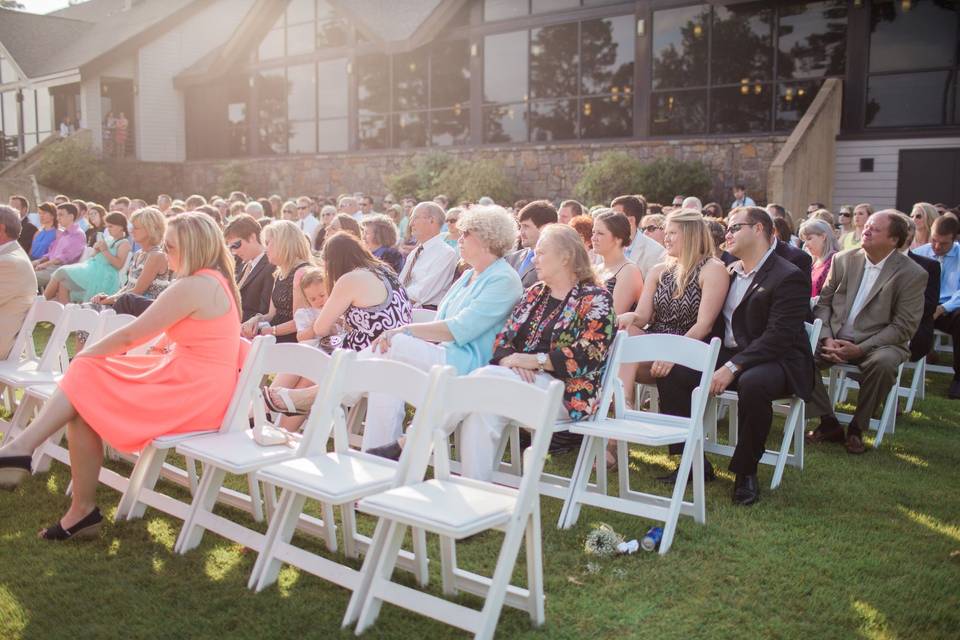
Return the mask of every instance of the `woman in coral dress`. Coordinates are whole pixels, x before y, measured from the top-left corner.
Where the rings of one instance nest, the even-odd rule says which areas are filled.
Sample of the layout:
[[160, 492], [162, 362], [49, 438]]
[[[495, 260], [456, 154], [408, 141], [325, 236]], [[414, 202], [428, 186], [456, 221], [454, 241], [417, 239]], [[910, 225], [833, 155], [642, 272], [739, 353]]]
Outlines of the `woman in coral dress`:
[[[164, 243], [169, 265], [178, 278], [139, 319], [91, 344], [72, 361], [60, 387], [35, 420], [23, 433], [0, 450], [0, 487], [13, 488], [29, 474], [31, 453], [66, 423], [73, 483], [71, 507], [59, 522], [39, 532], [41, 538], [63, 541], [76, 535], [94, 533], [102, 520], [95, 498], [104, 441], [122, 452], [138, 451], [159, 435], [218, 429], [232, 396], [245, 348], [240, 335], [239, 294], [235, 285], [233, 260], [213, 219], [201, 213], [186, 213], [169, 220]], [[148, 355], [126, 355], [128, 351], [164, 334]]]

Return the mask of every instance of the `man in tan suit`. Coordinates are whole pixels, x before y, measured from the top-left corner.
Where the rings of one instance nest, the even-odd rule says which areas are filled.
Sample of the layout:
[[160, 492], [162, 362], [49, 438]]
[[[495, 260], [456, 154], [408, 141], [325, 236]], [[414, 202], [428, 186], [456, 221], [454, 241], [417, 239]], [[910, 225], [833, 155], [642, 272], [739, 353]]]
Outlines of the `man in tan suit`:
[[823, 321], [817, 363], [823, 367], [843, 363], [853, 363], [861, 369], [860, 390], [856, 409], [845, 438], [843, 429], [837, 420], [820, 377], [816, 376], [814, 394], [807, 406], [807, 417], [821, 417], [820, 427], [807, 433], [807, 442], [844, 442], [848, 453], [863, 454], [862, 432], [867, 428], [875, 410], [894, 384], [898, 367], [909, 358], [909, 341], [918, 328], [924, 308], [924, 294], [927, 278], [926, 271], [900, 252], [908, 237], [908, 222], [903, 214], [894, 210], [885, 210], [873, 214], [864, 226], [861, 248], [842, 252], [834, 256], [831, 269], [813, 314]]
[[23, 321], [37, 294], [37, 279], [29, 257], [17, 242], [21, 232], [20, 216], [13, 208], [0, 204], [0, 358], [6, 358], [21, 327]]

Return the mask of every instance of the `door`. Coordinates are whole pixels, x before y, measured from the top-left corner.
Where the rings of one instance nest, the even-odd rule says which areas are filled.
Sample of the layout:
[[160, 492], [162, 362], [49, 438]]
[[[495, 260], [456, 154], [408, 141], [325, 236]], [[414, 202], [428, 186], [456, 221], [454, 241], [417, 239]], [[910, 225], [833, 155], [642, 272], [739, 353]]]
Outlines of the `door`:
[[913, 205], [918, 202], [942, 203], [950, 207], [960, 204], [960, 148], [947, 148], [943, 149], [900, 150], [899, 163], [897, 194], [897, 210], [909, 213]]

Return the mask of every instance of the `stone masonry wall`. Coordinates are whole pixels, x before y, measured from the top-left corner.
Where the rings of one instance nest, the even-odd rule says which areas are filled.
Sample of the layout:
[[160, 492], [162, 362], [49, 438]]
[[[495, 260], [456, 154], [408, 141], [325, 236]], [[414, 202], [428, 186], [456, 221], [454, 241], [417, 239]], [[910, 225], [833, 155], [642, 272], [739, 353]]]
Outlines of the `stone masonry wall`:
[[[446, 147], [442, 152], [465, 159], [491, 159], [500, 162], [522, 196], [554, 199], [570, 197], [585, 165], [607, 151], [623, 150], [645, 162], [666, 156], [688, 161], [701, 159], [710, 169], [715, 181], [710, 198], [726, 205], [732, 200], [731, 189], [735, 182], [745, 183], [751, 196], [759, 202], [766, 200], [767, 169], [786, 140], [785, 136], [742, 137], [618, 142], [611, 144], [587, 144], [583, 143], [494, 147]], [[384, 177], [395, 173], [420, 150], [240, 159], [232, 161], [194, 161], [183, 163], [151, 163], [126, 161], [112, 166], [110, 170], [122, 192], [150, 200], [163, 191], [181, 197], [194, 193], [209, 195], [221, 192], [223, 171], [230, 165], [242, 166], [247, 182], [246, 191], [252, 194], [334, 194], [359, 191], [381, 196], [385, 193]]]

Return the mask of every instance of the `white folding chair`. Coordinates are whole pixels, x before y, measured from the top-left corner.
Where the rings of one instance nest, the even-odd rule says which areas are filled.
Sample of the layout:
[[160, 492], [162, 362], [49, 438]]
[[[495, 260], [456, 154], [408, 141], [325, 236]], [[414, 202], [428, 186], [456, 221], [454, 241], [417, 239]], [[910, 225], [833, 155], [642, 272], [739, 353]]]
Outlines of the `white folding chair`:
[[926, 371], [933, 373], [939, 373], [953, 375], [954, 371], [952, 366], [953, 350], [953, 341], [950, 335], [942, 331], [935, 329], [934, 334], [933, 352], [937, 355], [940, 360], [949, 364], [940, 364], [926, 363]]
[[[870, 418], [869, 429], [877, 432], [874, 441], [874, 448], [880, 448], [884, 435], [889, 431], [892, 435], [895, 431], [897, 410], [900, 396], [899, 391], [905, 363], [901, 363], [898, 368], [895, 380], [884, 401], [880, 419]], [[829, 370], [828, 396], [831, 402], [831, 406], [835, 406], [841, 399], [841, 393], [845, 398], [845, 391], [848, 386], [855, 381], [849, 379], [851, 375], [856, 375], [860, 373], [860, 368], [852, 364], [834, 364]], [[836, 419], [843, 424], [849, 424], [853, 418], [852, 414], [841, 412], [836, 412]]]
[[[283, 563], [288, 563], [348, 589], [356, 588], [360, 573], [347, 566], [319, 556], [290, 543], [307, 498], [341, 509], [344, 554], [352, 559], [368, 549], [370, 540], [356, 531], [355, 501], [398, 485], [398, 480], [409, 465], [411, 445], [407, 445], [398, 463], [350, 448], [342, 406], [344, 399], [358, 393], [386, 393], [403, 399], [417, 409], [407, 433], [408, 443], [418, 440], [421, 431], [431, 429], [441, 418], [438, 398], [429, 405], [428, 400], [441, 375], [451, 375], [450, 371], [436, 366], [428, 374], [410, 365], [382, 359], [358, 360], [352, 352], [339, 351], [334, 355], [336, 376], [327, 387], [326, 396], [314, 409], [321, 419], [306, 430], [296, 458], [262, 468], [256, 476], [265, 484], [281, 488], [282, 492], [276, 513], [270, 524], [266, 545], [257, 560], [248, 584], [258, 592], [275, 582]], [[414, 532], [414, 555], [406, 554], [402, 566], [413, 571], [422, 585], [428, 580], [425, 533], [419, 530]], [[333, 437], [333, 451], [327, 451], [331, 433]]]
[[[766, 449], [760, 460], [760, 464], [770, 465], [775, 467], [770, 486], [771, 490], [776, 489], [781, 483], [785, 465], [788, 464], [802, 470], [803, 466], [804, 447], [805, 401], [795, 395], [773, 404], [774, 411], [785, 416], [783, 436], [779, 450]], [[738, 438], [738, 410], [739, 396], [737, 391], [727, 391], [719, 396], [717, 407], [725, 403], [729, 409], [728, 432], [728, 444], [720, 444], [717, 435], [718, 410], [707, 412], [705, 426], [705, 451], [729, 457], [734, 453]], [[804, 323], [811, 350], [815, 352], [822, 326], [822, 319], [816, 319], [814, 323]], [[793, 443], [793, 453], [789, 452]]]
[[[905, 398], [904, 413], [910, 413], [916, 400], [921, 400], [925, 398], [925, 375], [928, 369], [926, 355], [916, 362], [903, 362], [903, 372], [913, 370], [910, 386], [901, 386], [898, 380], [897, 392], [898, 398]], [[839, 386], [838, 402], [845, 402], [850, 391], [859, 389], [859, 382], [841, 370], [839, 374], [838, 388]]]
[[[626, 409], [622, 400], [619, 385], [607, 385], [603, 392], [599, 411], [592, 420], [576, 423], [569, 429], [584, 436], [570, 488], [558, 522], [559, 528], [568, 528], [576, 524], [582, 504], [589, 505], [664, 522], [664, 532], [659, 551], [664, 555], [671, 546], [680, 514], [692, 515], [697, 523], [705, 523], [705, 499], [703, 469], [704, 419], [707, 410], [715, 411], [708, 387], [715, 368], [721, 341], [716, 337], [708, 344], [687, 337], [657, 334], [628, 337], [620, 342], [608, 361], [608, 370], [617, 371], [623, 363], [662, 361], [684, 366], [700, 372], [700, 383], [691, 393], [691, 417], [683, 417]], [[605, 465], [605, 440], [657, 447], [681, 443], [685, 445], [671, 498], [630, 490], [628, 473], [621, 471], [618, 497], [587, 490], [592, 468]], [[693, 469], [693, 502], [683, 500], [692, 465]], [[612, 403], [615, 417], [607, 417]]]
[[422, 323], [433, 322], [436, 318], [437, 312], [436, 310], [421, 308], [412, 309], [411, 323]]
[[[117, 507], [115, 521], [132, 520], [142, 517], [148, 505], [183, 521], [187, 516], [189, 505], [156, 490], [156, 485], [165, 466], [165, 461], [169, 452], [185, 441], [215, 433], [211, 430], [171, 434], [156, 438], [140, 452]], [[220, 426], [231, 425], [238, 420], [246, 421], [249, 403], [245, 393], [251, 384], [255, 386], [261, 378], [256, 377], [262, 346], [273, 339], [272, 337], [257, 337], [253, 342], [245, 359], [231, 399]], [[220, 494], [221, 501], [232, 506], [251, 511], [255, 519], [262, 520], [262, 511], [258, 492], [252, 487], [250, 496], [223, 488]]]
[[[183, 554], [199, 545], [205, 531], [209, 530], [257, 551], [263, 548], [264, 536], [212, 512], [227, 474], [247, 476], [252, 496], [259, 494], [259, 486], [255, 474], [262, 467], [298, 456], [300, 435], [290, 433], [288, 445], [262, 446], [255, 441], [249, 425], [248, 410], [238, 410], [217, 432], [181, 442], [176, 448], [178, 453], [200, 461], [203, 465], [202, 476], [174, 548], [177, 553]], [[293, 343], [276, 344], [273, 339], [261, 344], [259, 357], [252, 366], [251, 375], [245, 377], [244, 388], [238, 388], [239, 406], [245, 409], [252, 408], [255, 427], [273, 423], [267, 418], [259, 386], [264, 376], [271, 374], [289, 374], [311, 381], [320, 388], [304, 429], [312, 430], [323, 415], [315, 410], [320, 399], [324, 396], [323, 389], [336, 375], [330, 356], [318, 349], [305, 345]], [[316, 532], [323, 534], [329, 543], [335, 544], [333, 509], [326, 505], [323, 521], [314, 521]], [[268, 487], [265, 492], [268, 517], [275, 507], [273, 489]]]
[[[437, 384], [445, 415], [459, 415], [477, 412], [498, 415], [521, 424], [534, 431], [531, 445], [524, 453], [524, 475], [519, 489], [450, 475], [447, 456], [447, 430], [433, 430], [434, 479], [423, 481], [432, 447], [426, 437], [409, 442], [410, 466], [399, 486], [359, 501], [358, 509], [380, 518], [361, 572], [361, 580], [351, 598], [343, 621], [344, 627], [356, 621], [358, 635], [375, 622], [383, 602], [388, 602], [473, 633], [476, 638], [492, 639], [503, 604], [527, 611], [534, 625], [541, 625], [544, 620], [542, 549], [538, 484], [558, 411], [562, 405], [563, 383], [553, 380], [546, 391], [516, 380], [478, 376], [446, 379], [445, 384]], [[440, 536], [443, 593], [451, 596], [462, 590], [485, 599], [479, 611], [395, 582], [391, 578], [407, 527], [423, 528]], [[490, 529], [500, 530], [505, 534], [491, 579], [457, 567], [455, 542]], [[527, 589], [509, 584], [520, 547], [525, 542]]]

